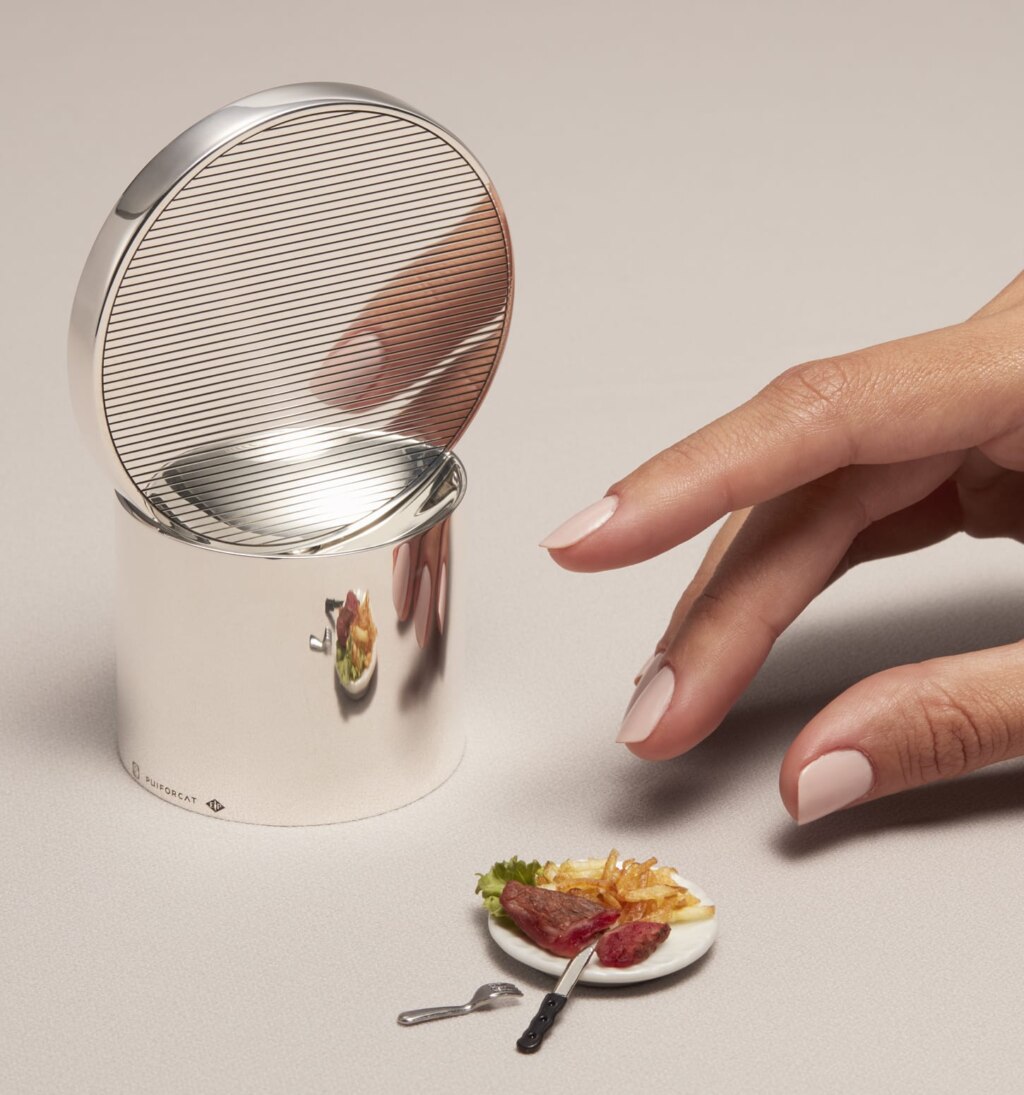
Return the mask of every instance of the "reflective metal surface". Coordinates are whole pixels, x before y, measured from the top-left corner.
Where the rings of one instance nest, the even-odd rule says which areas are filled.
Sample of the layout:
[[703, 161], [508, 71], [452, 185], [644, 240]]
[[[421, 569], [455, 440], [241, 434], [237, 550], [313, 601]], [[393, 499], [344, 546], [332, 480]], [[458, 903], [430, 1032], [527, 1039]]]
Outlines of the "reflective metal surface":
[[493, 982], [480, 986], [474, 993], [470, 1001], [463, 1005], [431, 1007], [407, 1010], [397, 1015], [397, 1023], [406, 1026], [415, 1025], [434, 1020], [468, 1014], [501, 998], [523, 996], [522, 992], [516, 985], [506, 982]]
[[[423, 537], [418, 556], [446, 593], [429, 605], [436, 618], [425, 634], [396, 611], [393, 595], [395, 553], [390, 545], [349, 553], [273, 558], [198, 549], [173, 534], [162, 534], [125, 505], [116, 507], [118, 564], [117, 613], [118, 747], [124, 766], [142, 788], [170, 803], [218, 820], [284, 825], [327, 823], [364, 817], [407, 804], [437, 787], [453, 770], [461, 757], [465, 733], [460, 682], [464, 636], [451, 526], [447, 527], [443, 555], [428, 550], [433, 530]], [[313, 647], [309, 636], [322, 636], [326, 622], [331, 648]], [[350, 599], [360, 607], [356, 615], [341, 617]]]
[[[152, 504], [183, 529], [184, 536], [224, 542], [259, 553], [312, 543], [320, 551], [353, 541], [367, 521], [381, 522], [396, 505], [408, 510], [410, 486], [427, 487], [439, 473], [453, 470], [454, 457], [433, 447], [381, 431], [359, 433], [305, 427], [254, 434], [228, 446], [212, 446], [189, 452], [169, 462], [145, 488]], [[412, 509], [403, 520], [403, 534], [410, 535], [420, 530], [427, 515]]]
[[[405, 541], [422, 534], [453, 513], [465, 494], [467, 479], [464, 466], [453, 452], [443, 453], [392, 435], [394, 450], [403, 454], [409, 470], [394, 483], [411, 482], [412, 486], [374, 507], [366, 518], [350, 520], [340, 531], [332, 531], [331, 523], [337, 516], [365, 509], [357, 484], [347, 483], [343, 468], [332, 478], [313, 468], [317, 491], [309, 491], [309, 508], [302, 514], [290, 511], [291, 528], [312, 536], [312, 545], [285, 552], [282, 544], [271, 537], [273, 513], [263, 512], [260, 525], [248, 525], [248, 515], [235, 509], [234, 497], [221, 478], [210, 479], [204, 476], [200, 459], [170, 465], [162, 478], [151, 484], [150, 497], [158, 513], [165, 495], [173, 495], [180, 507], [191, 506], [188, 516], [197, 524], [204, 522], [225, 527], [237, 538], [248, 529], [253, 535], [243, 546], [212, 542], [183, 525], [169, 527], [118, 494], [121, 503], [138, 518], [179, 539], [231, 553], [273, 557], [300, 557], [360, 552]], [[249, 475], [256, 475], [261, 461], [268, 466], [268, 474], [292, 460], [299, 466], [317, 449], [318, 439], [307, 437], [284, 439], [278, 433], [251, 440], [250, 447], [237, 456]], [[226, 466], [231, 458], [230, 453], [212, 450], [211, 459]], [[258, 543], [262, 538], [271, 540], [267, 547]]]
[[596, 950], [598, 939], [596, 939], [570, 960], [556, 985], [554, 992], [559, 995], [565, 997], [569, 996]]
[[119, 492], [148, 518], [209, 546], [254, 553], [312, 551], [359, 528], [430, 479], [474, 413], [495, 369], [505, 338], [512, 291], [511, 256], [503, 214], [485, 173], [454, 137], [404, 104], [375, 92], [338, 85], [302, 85], [253, 96], [216, 113], [172, 143], [132, 184], [97, 240], [76, 299], [71, 338], [72, 381], [79, 416], [103, 452]]

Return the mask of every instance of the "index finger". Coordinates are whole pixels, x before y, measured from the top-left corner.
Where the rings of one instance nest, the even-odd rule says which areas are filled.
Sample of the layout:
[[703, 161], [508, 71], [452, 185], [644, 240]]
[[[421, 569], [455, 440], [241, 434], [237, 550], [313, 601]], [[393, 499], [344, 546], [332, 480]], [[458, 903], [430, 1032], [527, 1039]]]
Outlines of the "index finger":
[[[972, 447], [1010, 430], [1023, 416], [1019, 360], [1024, 357], [1024, 324], [1016, 312], [1004, 312], [960, 325], [871, 347], [851, 354], [802, 364], [778, 376], [752, 399], [655, 456], [609, 489], [606, 499], [573, 518], [543, 542], [558, 563], [570, 570], [593, 571], [627, 565], [652, 557], [689, 538], [730, 512], [763, 502], [845, 466], [900, 462]], [[1007, 344], [1023, 347], [1019, 354], [1007, 354]]]

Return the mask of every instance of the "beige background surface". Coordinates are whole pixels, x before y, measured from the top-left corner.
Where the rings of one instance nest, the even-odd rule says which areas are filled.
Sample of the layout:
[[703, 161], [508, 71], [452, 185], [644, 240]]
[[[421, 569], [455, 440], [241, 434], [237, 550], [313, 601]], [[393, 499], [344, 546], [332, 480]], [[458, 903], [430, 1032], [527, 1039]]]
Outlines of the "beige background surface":
[[[809, 713], [858, 677], [889, 664], [1018, 638], [1024, 598], [1020, 549], [957, 539], [921, 556], [864, 568], [828, 592], [784, 638], [745, 701], [715, 737], [680, 761], [648, 767], [611, 742], [631, 684], [707, 537], [642, 567], [599, 577], [562, 574], [534, 543], [649, 453], [720, 413], [792, 362], [953, 321], [971, 311], [1024, 266], [1023, 10], [1018, 3], [360, 3], [88, 2], [3, 7], [3, 353], [0, 574], [0, 1092], [658, 1092], [1009, 1092], [1019, 1090], [1023, 772], [1016, 764], [796, 830], [776, 796], [777, 763]], [[487, 404], [460, 449], [471, 471], [470, 540], [456, 591], [475, 640], [466, 703], [471, 746], [457, 775], [428, 799], [379, 819], [334, 828], [275, 830], [225, 824], [177, 811], [139, 790], [116, 763], [113, 741], [111, 496], [73, 430], [63, 368], [66, 319], [79, 270], [101, 220], [129, 178], [165, 141], [214, 107], [259, 88], [311, 78], [365, 83], [407, 98], [461, 135], [492, 173], [506, 203], [518, 257], [518, 305], [507, 356]], [[719, 899], [722, 931], [714, 952], [690, 973], [642, 989], [581, 991], [539, 1057], [522, 1059], [512, 1048], [548, 981], [509, 962], [488, 942], [472, 879], [497, 856], [600, 853], [612, 846], [674, 862]], [[516, 979], [529, 995], [521, 1004], [407, 1031], [393, 1023], [399, 1009], [458, 1000], [493, 977]]]

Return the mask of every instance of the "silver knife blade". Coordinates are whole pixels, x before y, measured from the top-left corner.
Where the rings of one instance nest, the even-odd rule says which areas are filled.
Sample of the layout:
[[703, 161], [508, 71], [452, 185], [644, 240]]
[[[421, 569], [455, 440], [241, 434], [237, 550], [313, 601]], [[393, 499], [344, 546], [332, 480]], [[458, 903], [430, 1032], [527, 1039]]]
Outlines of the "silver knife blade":
[[517, 1042], [517, 1049], [525, 1053], [535, 1053], [540, 1047], [546, 1034], [551, 1028], [591, 958], [603, 933], [602, 931], [592, 942], [569, 961], [554, 990], [546, 995], [530, 1025]]
[[564, 997], [568, 997], [572, 991], [590, 960], [603, 933], [600, 934], [593, 942], [582, 950], [570, 960], [565, 969], [554, 990], [555, 993]]

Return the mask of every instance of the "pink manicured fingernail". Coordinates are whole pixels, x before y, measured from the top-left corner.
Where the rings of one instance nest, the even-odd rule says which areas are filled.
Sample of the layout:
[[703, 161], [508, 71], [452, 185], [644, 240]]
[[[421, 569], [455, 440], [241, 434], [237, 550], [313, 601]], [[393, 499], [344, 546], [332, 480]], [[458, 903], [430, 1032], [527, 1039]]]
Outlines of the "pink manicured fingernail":
[[410, 569], [410, 549], [408, 543], [404, 543], [399, 547], [393, 568], [393, 602], [397, 614], [401, 617], [403, 613], [407, 595]]
[[446, 563], [443, 562], [440, 569], [439, 579], [437, 611], [438, 619], [438, 627], [439, 633], [443, 633], [445, 621], [447, 582], [447, 570]]
[[648, 658], [634, 678], [634, 684], [638, 689], [642, 687], [642, 682], [648, 679], [651, 668], [657, 663], [664, 659], [664, 652], [659, 653], [657, 651]]
[[542, 541], [540, 546], [547, 549], [560, 549], [575, 545], [605, 524], [613, 516], [618, 504], [618, 496], [609, 495], [586, 508], [569, 519], [557, 528]]
[[827, 815], [859, 799], [871, 789], [874, 779], [872, 766], [864, 754], [857, 750], [849, 749], [827, 753], [805, 766], [798, 777], [797, 814], [798, 823], [803, 824]]
[[416, 637], [420, 646], [424, 648], [427, 638], [430, 612], [432, 603], [431, 598], [431, 580], [429, 568], [424, 566], [421, 572], [414, 619]]
[[675, 678], [672, 668], [666, 665], [661, 667], [633, 700], [627, 710], [616, 740], [621, 743], [633, 743], [643, 741], [649, 737], [667, 710], [675, 690]]
[[644, 666], [636, 682], [634, 690], [626, 709], [626, 714], [628, 714], [649, 683], [660, 669], [665, 657], [664, 651], [662, 653], [653, 655]]

